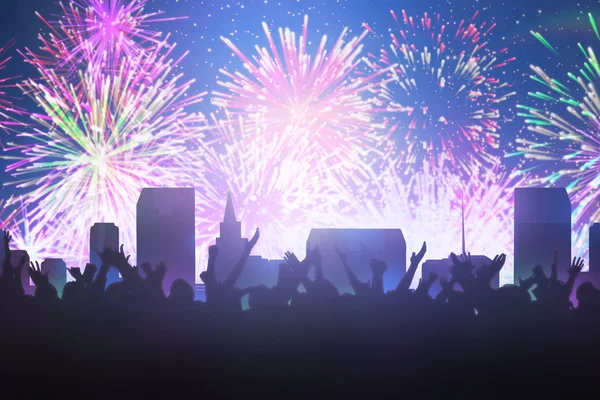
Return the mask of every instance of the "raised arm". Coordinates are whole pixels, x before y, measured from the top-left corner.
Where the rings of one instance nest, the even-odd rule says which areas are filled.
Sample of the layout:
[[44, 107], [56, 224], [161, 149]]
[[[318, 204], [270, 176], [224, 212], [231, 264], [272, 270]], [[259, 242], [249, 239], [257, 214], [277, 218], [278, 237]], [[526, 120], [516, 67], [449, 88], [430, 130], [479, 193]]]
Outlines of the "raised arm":
[[245, 266], [246, 261], [257, 242], [260, 236], [258, 227], [253, 237], [246, 245], [244, 251], [239, 260], [227, 277], [223, 285], [226, 287], [234, 287], [238, 280]]
[[572, 292], [575, 281], [577, 277], [583, 268], [584, 264], [584, 262], [582, 258], [576, 258], [576, 256], [573, 260], [572, 265], [569, 269], [568, 272], [569, 276], [567, 282], [566, 281], [566, 286], [569, 292], [569, 296], [571, 292]]
[[427, 278], [423, 279], [424, 278], [421, 279], [417, 288], [415, 292], [415, 295], [420, 296], [427, 296], [431, 287], [436, 280], [438, 279], [438, 275], [434, 272], [432, 272]]
[[383, 295], [384, 293], [384, 287], [383, 278], [384, 274], [387, 269], [387, 265], [386, 262], [378, 260], [372, 260], [369, 262], [372, 272], [372, 280], [371, 293]]
[[6, 264], [10, 264], [12, 255], [10, 248], [10, 241], [12, 240], [12, 236], [11, 236], [9, 231], [6, 229], [3, 233], [3, 243], [5, 255], [4, 256], [3, 265]]
[[218, 285], [216, 277], [216, 271], [215, 267], [218, 254], [218, 247], [215, 245], [211, 245], [208, 250], [209, 256], [206, 271], [203, 271], [200, 275], [201, 280], [205, 283], [205, 294], [207, 303], [211, 303], [214, 299], [215, 291]]
[[100, 268], [97, 274], [92, 283], [92, 288], [96, 291], [104, 291], [106, 287], [107, 280], [107, 276], [110, 269], [110, 265], [105, 254], [106, 248], [103, 253], [96, 252], [100, 258], [101, 262]]
[[367, 295], [369, 291], [369, 283], [365, 283], [360, 281], [357, 276], [351, 268], [348, 263], [346, 254], [342, 253], [336, 245], [336, 251], [341, 261], [347, 276], [350, 284], [356, 295], [362, 296], [363, 295]]
[[426, 242], [423, 242], [422, 248], [417, 255], [413, 252], [410, 260], [410, 264], [409, 268], [404, 276], [398, 284], [395, 291], [408, 291], [413, 280], [417, 269], [425, 254], [427, 249]]
[[435, 300], [438, 303], [445, 303], [450, 297], [453, 294], [455, 282], [452, 278], [449, 280], [443, 276], [439, 278], [441, 290], [436, 297]]

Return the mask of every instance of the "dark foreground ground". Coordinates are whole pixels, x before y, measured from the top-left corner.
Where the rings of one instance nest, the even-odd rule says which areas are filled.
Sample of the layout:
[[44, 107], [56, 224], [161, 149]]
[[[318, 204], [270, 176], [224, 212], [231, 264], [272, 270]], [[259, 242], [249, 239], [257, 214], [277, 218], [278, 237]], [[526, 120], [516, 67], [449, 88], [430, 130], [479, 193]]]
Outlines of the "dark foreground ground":
[[129, 398], [281, 399], [298, 398], [500, 398], [572, 398], [583, 395], [596, 399], [600, 391], [600, 326], [574, 313], [562, 316], [526, 313], [503, 319], [461, 318], [438, 315], [433, 311], [428, 315], [397, 312], [391, 315], [375, 310], [333, 316], [322, 309], [316, 314], [293, 314], [285, 323], [273, 323], [266, 317], [249, 313], [227, 318], [199, 310], [142, 313], [119, 309], [73, 309], [49, 310], [25, 307], [3, 312], [1, 334], [1, 388], [4, 398], [68, 398], [91, 399]]

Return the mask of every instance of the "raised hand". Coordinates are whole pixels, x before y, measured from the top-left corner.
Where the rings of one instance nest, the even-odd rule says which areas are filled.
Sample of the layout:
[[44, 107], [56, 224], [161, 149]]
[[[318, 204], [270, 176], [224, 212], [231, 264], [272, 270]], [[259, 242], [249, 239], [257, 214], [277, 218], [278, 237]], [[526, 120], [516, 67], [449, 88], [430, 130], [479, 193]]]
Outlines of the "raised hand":
[[10, 243], [12, 239], [12, 236], [11, 236], [9, 231], [7, 230], [5, 230], [3, 234], [4, 244], [5, 249], [8, 248]]
[[422, 260], [427, 250], [426, 242], [423, 242], [423, 244], [419, 252], [416, 255], [413, 251], [412, 255], [410, 259], [411, 265], [414, 264], [419, 264]]
[[95, 276], [98, 271], [98, 269], [95, 264], [87, 263], [82, 276], [86, 284], [91, 284], [93, 281]]
[[5, 257], [3, 261], [5, 265], [6, 264], [10, 263], [10, 262], [12, 255], [10, 248], [10, 243], [12, 239], [12, 235], [11, 237], [9, 230], [5, 230], [3, 233], [3, 240], [5, 256]]
[[433, 272], [429, 274], [429, 276], [425, 280], [421, 279], [415, 293], [420, 295], [424, 295], [428, 294], [429, 291], [434, 282], [438, 279], [438, 275]]
[[260, 236], [259, 228], [257, 228], [252, 238], [246, 243], [245, 248], [246, 252], [249, 254], [257, 243]]
[[289, 266], [293, 268], [300, 264], [300, 262], [296, 255], [293, 253], [289, 251], [287, 251], [286, 253], [285, 251], [284, 259], [288, 264]]
[[448, 279], [447, 277], [443, 276], [439, 278], [439, 279], [441, 290], [448, 293], [453, 291], [456, 282], [452, 279]]
[[120, 247], [120, 251], [119, 251], [117, 260], [120, 266], [125, 266], [129, 265], [129, 261], [130, 255], [128, 255], [126, 256], [124, 252], [124, 245], [121, 245]]
[[495, 256], [492, 262], [491, 266], [493, 270], [497, 272], [501, 270], [505, 263], [506, 259], [506, 255], [503, 253]]
[[580, 256], [579, 258], [575, 257], [572, 262], [571, 266], [568, 270], [569, 276], [576, 276], [580, 273], [584, 266], [584, 262], [582, 258]]
[[415, 254], [413, 251], [410, 261], [410, 265], [406, 273], [396, 287], [396, 291], [403, 292], [408, 291], [413, 280], [417, 269], [425, 254], [427, 250], [426, 242], [424, 241], [419, 253]]
[[79, 267], [75, 267], [71, 268], [67, 268], [67, 270], [71, 276], [75, 279], [76, 282], [81, 282], [83, 277], [83, 276]]
[[37, 288], [42, 287], [45, 285], [49, 285], [49, 282], [47, 274], [42, 274], [41, 269], [38, 261], [34, 262], [30, 262], [30, 267], [28, 271], [30, 277], [34, 283]]

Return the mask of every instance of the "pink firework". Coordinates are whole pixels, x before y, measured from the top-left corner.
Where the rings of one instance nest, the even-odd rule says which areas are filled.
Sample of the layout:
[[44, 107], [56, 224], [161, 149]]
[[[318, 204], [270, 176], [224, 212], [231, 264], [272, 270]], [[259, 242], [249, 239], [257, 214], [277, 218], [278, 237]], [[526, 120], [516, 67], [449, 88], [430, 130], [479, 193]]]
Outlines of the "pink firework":
[[177, 161], [186, 155], [186, 138], [194, 134], [196, 125], [204, 120], [202, 115], [187, 112], [188, 107], [202, 100], [202, 95], [187, 95], [194, 80], [182, 81], [182, 74], [175, 74], [176, 63], [157, 61], [157, 53], [151, 52], [121, 62], [118, 70], [98, 75], [91, 70], [78, 74], [79, 81], [57, 76], [52, 69], [39, 68], [41, 77], [25, 81], [21, 88], [36, 102], [40, 112], [32, 114], [32, 126], [8, 144], [10, 164], [7, 169], [14, 178], [10, 183], [22, 190], [25, 202], [30, 205], [29, 220], [41, 226], [49, 226], [54, 223], [70, 227], [57, 238], [59, 251], [80, 263], [87, 259], [88, 251], [85, 238], [94, 222], [115, 222], [121, 229], [122, 241], [135, 253], [135, 206], [142, 187], [179, 186], [182, 171], [175, 166], [184, 164]]
[[[407, 241], [407, 248], [417, 249], [424, 240], [429, 244], [427, 257], [433, 259], [447, 258], [451, 252], [460, 252], [462, 239], [461, 224], [461, 209], [464, 201], [464, 208], [467, 252], [491, 256], [501, 253], [512, 254], [513, 248], [513, 189], [524, 181], [518, 172], [508, 174], [501, 172], [501, 166], [497, 164], [488, 169], [472, 169], [472, 174], [469, 179], [464, 179], [446, 170], [430, 171], [428, 164], [424, 165], [421, 171], [413, 174], [409, 177], [399, 175], [392, 162], [388, 161], [387, 165], [377, 177], [378, 190], [365, 195], [361, 207], [351, 218], [357, 226], [365, 228], [401, 228]], [[512, 282], [512, 264], [509, 262], [501, 274], [501, 282]]]
[[341, 178], [348, 178], [357, 170], [366, 168], [364, 157], [376, 148], [383, 132], [383, 126], [375, 123], [372, 104], [366, 100], [366, 94], [372, 90], [383, 71], [366, 76], [359, 71], [362, 49], [362, 41], [367, 34], [366, 30], [359, 36], [345, 42], [346, 28], [331, 48], [327, 47], [327, 36], [323, 36], [314, 53], [309, 52], [308, 27], [308, 17], [304, 17], [302, 36], [298, 36], [288, 29], [279, 29], [279, 47], [265, 22], [263, 26], [269, 48], [256, 47], [256, 53], [251, 59], [229, 39], [222, 37], [223, 42], [243, 61], [245, 72], [220, 70], [225, 78], [217, 83], [226, 90], [214, 93], [213, 103], [231, 111], [262, 118], [269, 127], [259, 133], [264, 136], [277, 136], [287, 151], [310, 154], [326, 173], [334, 173]]
[[37, 14], [51, 30], [49, 36], [39, 35], [45, 55], [34, 57], [31, 51], [26, 50], [26, 54], [38, 63], [54, 69], [56, 73], [63, 72], [69, 74], [88, 68], [98, 72], [117, 69], [119, 62], [125, 58], [137, 58], [145, 52], [165, 43], [162, 33], [149, 29], [153, 23], [184, 18], [162, 17], [163, 12], [145, 12], [146, 0], [79, 0], [70, 2], [66, 5], [60, 2], [62, 13], [56, 16], [56, 20], [48, 20]]
[[[25, 115], [25, 110], [13, 104], [14, 98], [7, 93], [6, 90], [17, 86], [12, 82], [17, 79], [17, 76], [1, 76], [0, 78], [0, 128], [7, 132], [15, 126], [21, 125], [19, 124], [21, 123], [15, 120], [15, 115]], [[0, 74], [2, 74], [12, 57], [5, 55], [14, 44], [15, 40], [11, 40], [4, 46], [0, 48]]]
[[194, 153], [197, 159], [196, 164], [188, 168], [190, 182], [196, 189], [197, 252], [201, 270], [205, 267], [206, 249], [218, 234], [218, 224], [222, 219], [228, 192], [232, 198], [238, 219], [242, 222], [242, 233], [250, 237], [257, 227], [261, 229], [261, 239], [256, 248], [256, 253], [268, 258], [280, 258], [288, 249], [301, 253], [311, 228], [343, 226], [346, 222], [344, 216], [349, 195], [342, 186], [326, 175], [313, 174], [314, 166], [312, 157], [299, 157], [297, 152], [286, 153], [287, 138], [283, 135], [261, 135], [266, 126], [262, 120], [250, 117], [246, 120], [226, 114], [221, 121], [214, 116], [206, 134], [214, 140], [203, 140]]
[[454, 26], [444, 21], [439, 14], [431, 16], [426, 13], [420, 18], [409, 17], [403, 10], [401, 20], [391, 11], [392, 16], [400, 28], [390, 34], [390, 43], [382, 48], [379, 57], [371, 57], [370, 64], [374, 71], [386, 70], [387, 80], [380, 86], [376, 100], [385, 116], [389, 139], [388, 156], [397, 163], [411, 168], [423, 165], [424, 160], [431, 168], [448, 167], [462, 173], [467, 173], [472, 160], [488, 166], [494, 164], [498, 156], [493, 150], [498, 148], [500, 141], [501, 103], [514, 94], [506, 90], [510, 85], [501, 81], [498, 69], [515, 59], [507, 54], [508, 49], [491, 50], [486, 41], [495, 24], [485, 22], [475, 23], [477, 12], [467, 23], [464, 19]]

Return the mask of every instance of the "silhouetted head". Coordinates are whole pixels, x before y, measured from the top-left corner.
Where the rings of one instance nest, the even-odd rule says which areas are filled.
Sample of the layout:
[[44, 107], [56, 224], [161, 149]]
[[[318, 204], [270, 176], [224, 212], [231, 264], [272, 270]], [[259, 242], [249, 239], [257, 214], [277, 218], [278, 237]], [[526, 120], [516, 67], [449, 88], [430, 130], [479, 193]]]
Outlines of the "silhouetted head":
[[269, 306], [269, 290], [270, 290], [267, 286], [263, 285], [258, 286], [254, 287], [249, 290], [249, 294], [248, 305], [251, 310], [264, 309]]
[[62, 300], [67, 303], [75, 304], [81, 301], [83, 296], [85, 295], [84, 291], [86, 291], [85, 287], [78, 283], [74, 281], [65, 284], [62, 295]]
[[115, 302], [119, 302], [119, 303], [127, 301], [129, 296], [129, 291], [127, 286], [124, 282], [120, 281], [121, 282], [115, 282], [109, 285], [106, 289], [106, 294], [107, 298]]
[[178, 305], [185, 305], [192, 304], [194, 300], [195, 296], [193, 288], [186, 280], [182, 279], [177, 279], [173, 281], [170, 289], [170, 293], [168, 299], [172, 303]]
[[58, 292], [55, 287], [50, 285], [51, 286], [45, 286], [41, 288], [36, 288], [35, 293], [35, 295], [34, 295], [36, 299], [41, 299], [45, 301], [48, 300], [57, 300], [59, 299]]
[[516, 285], [505, 285], [497, 290], [495, 298], [496, 299], [495, 304], [497, 309], [501, 309], [505, 311], [519, 311], [523, 307], [531, 303], [531, 297], [527, 291]]
[[598, 303], [600, 299], [600, 292], [591, 282], [587, 281], [578, 286], [576, 293], [577, 300], [580, 308], [589, 306]]

